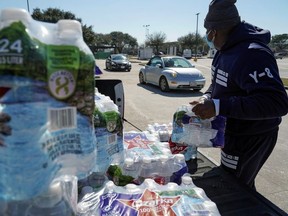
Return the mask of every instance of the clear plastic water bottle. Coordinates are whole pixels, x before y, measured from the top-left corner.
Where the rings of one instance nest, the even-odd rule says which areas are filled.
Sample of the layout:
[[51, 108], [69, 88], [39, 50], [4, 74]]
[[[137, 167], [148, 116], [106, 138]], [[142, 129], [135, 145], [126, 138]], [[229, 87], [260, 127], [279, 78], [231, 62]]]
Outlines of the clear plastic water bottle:
[[60, 216], [73, 215], [73, 212], [71, 208], [63, 197], [63, 193], [61, 185], [61, 182], [53, 182], [47, 191], [40, 195], [35, 198], [31, 206], [27, 209], [26, 216], [40, 216], [38, 215], [45, 216], [52, 216], [50, 215], [56, 216]]
[[185, 176], [185, 175], [181, 177], [181, 186], [187, 188], [189, 188], [196, 187], [194, 183], [193, 182], [192, 178], [189, 176]]
[[151, 158], [149, 157], [143, 157], [142, 162], [140, 169], [139, 179], [138, 177], [138, 179], [141, 184], [146, 178], [153, 178], [153, 173], [155, 173], [155, 166], [154, 169], [152, 165]]
[[185, 158], [183, 154], [178, 154], [174, 155], [174, 156], [172, 165], [173, 173], [170, 180], [172, 182], [174, 182], [178, 184], [181, 184], [181, 178], [184, 174], [188, 172], [188, 168], [186, 163]]
[[190, 146], [187, 146], [187, 149], [185, 153], [184, 152], [185, 158], [186, 162], [187, 161], [191, 159], [196, 159], [197, 157], [197, 147], [192, 145], [188, 145]]
[[157, 176], [154, 180], [159, 184], [164, 185], [169, 183], [172, 174], [172, 170], [169, 161], [169, 157], [166, 155], [161, 155], [159, 158], [158, 164], [159, 165], [154, 168], [158, 170], [157, 171], [158, 175]]
[[132, 158], [127, 158], [124, 160], [123, 171], [122, 169], [123, 175], [125, 175], [130, 176], [136, 179], [138, 176], [138, 172], [137, 165]]

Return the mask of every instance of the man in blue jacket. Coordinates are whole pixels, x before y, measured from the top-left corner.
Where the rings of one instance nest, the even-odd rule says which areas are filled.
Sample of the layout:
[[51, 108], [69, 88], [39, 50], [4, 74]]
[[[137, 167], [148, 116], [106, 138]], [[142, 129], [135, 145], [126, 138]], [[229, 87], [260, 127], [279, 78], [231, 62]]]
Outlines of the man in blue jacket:
[[277, 63], [272, 52], [267, 45], [270, 41], [271, 36], [269, 30], [264, 30], [241, 20], [235, 5], [236, 0], [213, 0], [209, 6], [209, 10], [205, 19], [204, 26], [207, 30], [206, 35], [207, 42], [210, 47], [217, 50], [211, 66], [212, 84], [200, 100], [191, 102], [194, 106], [192, 110], [197, 115], [203, 119], [210, 118], [217, 115], [221, 115], [226, 117], [225, 147], [221, 150], [221, 166], [226, 170], [234, 175], [250, 187], [255, 189], [255, 178], [261, 168], [271, 153], [277, 141], [278, 127], [281, 122], [281, 116], [287, 115], [288, 109], [288, 97], [279, 75]]

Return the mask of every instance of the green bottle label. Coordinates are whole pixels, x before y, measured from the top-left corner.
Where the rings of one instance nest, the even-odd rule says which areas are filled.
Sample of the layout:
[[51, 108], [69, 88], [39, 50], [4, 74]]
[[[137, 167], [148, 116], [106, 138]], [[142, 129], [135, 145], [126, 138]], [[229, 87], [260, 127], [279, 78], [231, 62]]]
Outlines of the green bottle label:
[[76, 88], [77, 79], [80, 62], [80, 57], [78, 48], [74, 46], [65, 46], [47, 45], [47, 55], [48, 81], [49, 89], [51, 93], [55, 98], [60, 99], [65, 99], [72, 95]]

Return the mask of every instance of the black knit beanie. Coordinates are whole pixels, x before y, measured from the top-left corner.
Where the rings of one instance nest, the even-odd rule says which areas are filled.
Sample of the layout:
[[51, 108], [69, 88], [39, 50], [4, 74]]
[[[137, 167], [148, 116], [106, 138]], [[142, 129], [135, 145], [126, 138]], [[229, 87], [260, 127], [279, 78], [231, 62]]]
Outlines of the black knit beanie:
[[237, 0], [212, 0], [210, 4], [209, 5], [209, 10], [204, 21], [204, 27], [207, 29], [214, 29], [216, 30], [228, 28], [236, 25], [241, 22], [241, 20], [236, 7], [235, 4]]

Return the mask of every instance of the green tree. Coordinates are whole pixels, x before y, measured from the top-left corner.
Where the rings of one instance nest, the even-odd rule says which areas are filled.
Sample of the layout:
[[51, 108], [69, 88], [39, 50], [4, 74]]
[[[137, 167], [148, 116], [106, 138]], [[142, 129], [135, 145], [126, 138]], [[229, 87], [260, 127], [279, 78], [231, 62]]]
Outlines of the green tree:
[[129, 35], [129, 34], [117, 31], [114, 31], [104, 37], [104, 41], [108, 44], [114, 47], [115, 47], [115, 53], [122, 53], [124, 47], [128, 47], [127, 48], [136, 46], [138, 45], [137, 40], [137, 39]]
[[278, 34], [280, 35], [276, 35], [272, 36], [271, 42], [271, 46], [277, 51], [282, 51], [288, 48], [288, 34]]
[[35, 8], [37, 9], [34, 9], [32, 15], [33, 19], [40, 21], [52, 23], [56, 23], [60, 20], [63, 19], [67, 19], [76, 20], [80, 22], [82, 26], [83, 36], [85, 42], [90, 48], [96, 41], [96, 35], [94, 31], [92, 30], [92, 26], [84, 25], [83, 26], [82, 21], [81, 19], [76, 17], [73, 13], [65, 11], [55, 8], [50, 8], [41, 11], [39, 8]]
[[146, 40], [145, 42], [146, 46], [150, 46], [153, 47], [157, 54], [158, 52], [159, 54], [159, 49], [164, 43], [166, 39], [166, 34], [162, 32], [156, 32], [152, 34], [150, 34], [148, 35]]
[[194, 53], [196, 53], [196, 48], [198, 51], [199, 53], [199, 48], [204, 46], [205, 44], [205, 43], [202, 37], [198, 34], [196, 38], [196, 34], [190, 33], [186, 35], [178, 38], [177, 40], [183, 49], [189, 49], [194, 50]]

